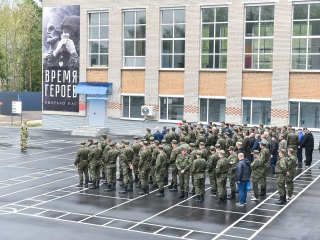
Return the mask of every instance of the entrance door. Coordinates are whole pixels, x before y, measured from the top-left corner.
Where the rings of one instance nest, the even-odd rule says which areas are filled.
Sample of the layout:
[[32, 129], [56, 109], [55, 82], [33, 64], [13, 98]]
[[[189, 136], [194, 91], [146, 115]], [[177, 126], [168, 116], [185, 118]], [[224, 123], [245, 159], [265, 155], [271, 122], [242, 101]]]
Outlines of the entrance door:
[[106, 101], [104, 100], [93, 99], [89, 99], [89, 125], [92, 126], [101, 127], [105, 126], [105, 114], [106, 108], [105, 110], [106, 105]]

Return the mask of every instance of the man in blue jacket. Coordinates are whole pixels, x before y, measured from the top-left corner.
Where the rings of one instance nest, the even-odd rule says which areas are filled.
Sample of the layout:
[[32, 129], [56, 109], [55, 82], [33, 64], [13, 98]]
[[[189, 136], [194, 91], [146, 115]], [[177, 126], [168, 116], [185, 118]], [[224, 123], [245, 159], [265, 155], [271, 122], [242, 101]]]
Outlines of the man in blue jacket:
[[163, 135], [160, 133], [159, 128], [160, 127], [156, 127], [156, 131], [153, 135], [154, 139], [155, 140], [159, 141], [160, 144], [163, 138]]
[[[298, 162], [299, 165], [302, 164], [302, 148], [298, 148], [297, 150], [297, 154]], [[304, 133], [303, 135], [302, 129], [298, 129], [299, 142], [299, 146], [304, 136]]]
[[239, 161], [236, 168], [235, 176], [235, 180], [237, 183], [240, 198], [240, 202], [235, 205], [239, 206], [243, 206], [246, 204], [247, 192], [247, 184], [250, 180], [252, 170], [251, 167], [251, 161], [245, 158], [243, 153], [239, 153], [238, 156]]
[[261, 151], [260, 144], [260, 143], [262, 140], [259, 134], [256, 134], [255, 136], [255, 140], [256, 139], [254, 144], [252, 148], [252, 151], [257, 150], [260, 152]]

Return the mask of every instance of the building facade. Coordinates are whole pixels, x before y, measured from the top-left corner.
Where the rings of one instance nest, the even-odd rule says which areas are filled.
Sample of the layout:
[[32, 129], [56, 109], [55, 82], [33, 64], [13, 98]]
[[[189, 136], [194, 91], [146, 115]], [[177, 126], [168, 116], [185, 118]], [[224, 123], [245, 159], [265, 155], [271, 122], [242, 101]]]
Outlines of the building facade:
[[[290, 124], [294, 127], [320, 128], [320, 1], [260, 0], [227, 1], [223, 0], [208, 1], [174, 0], [133, 1], [125, 0], [114, 1], [84, 0], [45, 0], [42, 7], [60, 7], [66, 5], [80, 5], [80, 51], [79, 82], [91, 82], [112, 83], [112, 94], [102, 98], [93, 98], [88, 94], [79, 94], [79, 112], [53, 111], [43, 111], [43, 129], [70, 130], [82, 125], [105, 126], [115, 133], [124, 131], [118, 126], [125, 125], [128, 130], [142, 126], [170, 125], [185, 119], [190, 122], [217, 122], [224, 121], [236, 124], [256, 125], [260, 124], [280, 126]], [[155, 117], [141, 117], [141, 109], [143, 105], [154, 106], [156, 113]], [[100, 121], [95, 120], [97, 110]]]

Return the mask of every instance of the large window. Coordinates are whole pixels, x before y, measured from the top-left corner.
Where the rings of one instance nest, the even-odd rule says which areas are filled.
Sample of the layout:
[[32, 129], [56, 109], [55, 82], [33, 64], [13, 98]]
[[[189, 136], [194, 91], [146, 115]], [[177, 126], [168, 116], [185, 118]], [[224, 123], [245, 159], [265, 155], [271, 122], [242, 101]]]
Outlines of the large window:
[[297, 127], [320, 128], [320, 103], [300, 102], [290, 102], [290, 117], [289, 121], [291, 126]]
[[264, 5], [262, 6], [248, 6], [245, 8], [246, 12], [245, 31], [245, 56], [244, 69], [273, 69], [273, 53], [274, 19], [274, 5]]
[[123, 67], [145, 67], [145, 55], [146, 33], [146, 13], [145, 9], [140, 11], [128, 11], [124, 12], [124, 60]]
[[109, 12], [101, 12], [99, 13], [89, 13], [89, 67], [108, 67], [109, 40]]
[[184, 98], [168, 97], [160, 97], [160, 119], [163, 120], [179, 120], [183, 119], [184, 107]]
[[271, 101], [261, 101], [247, 100], [243, 100], [243, 124], [250, 124], [257, 125], [259, 124], [270, 125], [271, 115]]
[[167, 10], [162, 10], [161, 15], [161, 68], [185, 68], [185, 9], [169, 9]]
[[214, 122], [218, 122], [225, 121], [226, 99], [200, 99], [200, 121], [203, 122], [207, 122], [211, 121]]
[[315, 3], [313, 4], [295, 4], [293, 8], [293, 17], [292, 40], [292, 51], [291, 70], [320, 70], [320, 3]]
[[227, 41], [228, 33], [228, 7], [222, 7], [218, 8], [202, 8], [202, 30], [201, 53], [201, 69], [227, 69], [227, 49], [228, 39]]
[[143, 116], [141, 114], [141, 105], [142, 107], [145, 103], [144, 102], [144, 97], [142, 96], [123, 96], [123, 118], [143, 118]]

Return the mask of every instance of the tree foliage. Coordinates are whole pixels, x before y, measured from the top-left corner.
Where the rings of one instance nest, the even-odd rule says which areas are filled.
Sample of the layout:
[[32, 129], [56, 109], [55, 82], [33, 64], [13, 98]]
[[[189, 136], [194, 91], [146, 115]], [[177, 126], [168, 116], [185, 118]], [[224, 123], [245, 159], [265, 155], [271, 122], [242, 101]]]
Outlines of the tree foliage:
[[41, 56], [42, 52], [42, 7], [32, 0], [0, 0], [0, 91], [42, 91], [42, 60]]

